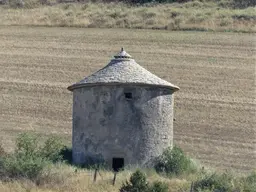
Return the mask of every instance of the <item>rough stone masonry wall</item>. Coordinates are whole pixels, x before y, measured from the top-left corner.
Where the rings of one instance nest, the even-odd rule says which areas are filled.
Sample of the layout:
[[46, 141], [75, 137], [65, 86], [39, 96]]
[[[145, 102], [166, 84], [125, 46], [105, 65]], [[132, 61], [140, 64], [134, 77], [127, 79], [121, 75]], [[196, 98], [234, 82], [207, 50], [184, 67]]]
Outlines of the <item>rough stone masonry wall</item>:
[[[129, 164], [144, 165], [148, 163], [155, 157], [161, 154], [165, 147], [172, 146], [173, 134], [173, 108], [172, 91], [168, 89], [152, 87], [127, 86], [125, 87], [111, 85], [113, 86], [101, 86], [85, 87], [74, 90], [73, 103], [73, 159], [74, 163], [79, 164], [86, 163], [91, 160], [103, 160], [110, 165], [114, 157], [124, 158], [125, 165]], [[126, 92], [132, 93], [132, 99], [127, 99], [124, 94]]]

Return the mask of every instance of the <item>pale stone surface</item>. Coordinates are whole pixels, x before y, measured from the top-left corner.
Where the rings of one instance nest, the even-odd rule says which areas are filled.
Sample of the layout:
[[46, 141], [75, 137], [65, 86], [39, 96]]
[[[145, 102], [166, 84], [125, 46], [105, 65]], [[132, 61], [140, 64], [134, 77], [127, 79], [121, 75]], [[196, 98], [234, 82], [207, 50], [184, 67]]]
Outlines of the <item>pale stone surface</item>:
[[[112, 158], [117, 157], [124, 158], [125, 165], [131, 164], [136, 165], [145, 165], [162, 153], [163, 149], [172, 145], [173, 133], [173, 110], [172, 91], [165, 88], [130, 86], [95, 86], [93, 87], [86, 87], [74, 90], [73, 121], [73, 161], [78, 164], [87, 163], [86, 161], [90, 159], [98, 161], [101, 159], [111, 164]], [[132, 93], [133, 98], [128, 100], [125, 96], [126, 91]]]

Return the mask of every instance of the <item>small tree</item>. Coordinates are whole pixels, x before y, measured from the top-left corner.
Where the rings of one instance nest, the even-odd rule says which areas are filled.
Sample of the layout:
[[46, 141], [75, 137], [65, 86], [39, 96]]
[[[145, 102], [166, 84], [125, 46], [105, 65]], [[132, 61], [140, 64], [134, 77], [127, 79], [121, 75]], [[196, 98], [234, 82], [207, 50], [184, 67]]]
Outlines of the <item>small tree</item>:
[[130, 182], [126, 181], [126, 184], [123, 184], [123, 185], [120, 190], [120, 192], [145, 192], [149, 191], [149, 187], [147, 182], [146, 179], [146, 175], [142, 172], [139, 170], [136, 171], [136, 172], [132, 174], [130, 178]]
[[256, 188], [256, 170], [254, 171], [249, 175], [245, 178], [244, 185], [244, 192], [251, 192], [255, 190]]
[[43, 169], [46, 165], [47, 164], [47, 160], [39, 155], [38, 150], [38, 140], [36, 136], [31, 134], [24, 133], [19, 135], [16, 141], [16, 146], [15, 153], [10, 155], [8, 155], [2, 159], [2, 172], [3, 172], [5, 176], [13, 178], [25, 177], [30, 179], [34, 179], [39, 175], [40, 175]]
[[151, 188], [151, 192], [168, 192], [168, 185], [167, 184], [162, 182], [161, 182], [158, 181], [154, 182]]
[[194, 190], [197, 191], [203, 191], [208, 190], [213, 191], [228, 192], [233, 190], [233, 177], [230, 175], [226, 173], [220, 174], [215, 173], [211, 174], [204, 174], [202, 178], [195, 182], [194, 186]]
[[16, 145], [15, 154], [21, 156], [29, 157], [33, 157], [38, 155], [38, 145], [39, 147], [38, 141], [38, 137], [35, 135], [33, 134], [23, 133], [21, 134], [20, 134], [16, 140]]
[[187, 173], [194, 172], [196, 171], [196, 167], [192, 160], [185, 155], [181, 148], [174, 146], [173, 149], [169, 148], [167, 148], [159, 158], [158, 157], [155, 164], [155, 168], [157, 172], [163, 172], [167, 174], [168, 175], [173, 175], [171, 174], [178, 175], [186, 172]]
[[61, 154], [65, 147], [63, 143], [59, 137], [51, 137], [47, 139], [43, 146], [43, 147], [40, 148], [39, 153], [40, 153], [39, 155], [43, 157], [48, 159], [49, 160], [54, 162], [59, 161], [63, 159], [62, 154]]
[[61, 160], [61, 151], [64, 147], [60, 140], [55, 137], [52, 137], [47, 140], [43, 146], [40, 146], [38, 137], [32, 134], [24, 133], [19, 135], [16, 141], [16, 146], [15, 153], [1, 157], [0, 160], [1, 175], [6, 176], [11, 178], [15, 178], [24, 177], [32, 180], [36, 180], [38, 176], [42, 173], [43, 170], [49, 163], [54, 162]]
[[120, 192], [168, 192], [168, 188], [167, 184], [160, 182], [159, 181], [155, 182], [151, 185], [146, 181], [146, 175], [142, 172], [139, 170], [138, 170], [132, 174], [130, 178], [130, 182], [126, 181], [126, 183], [121, 186]]

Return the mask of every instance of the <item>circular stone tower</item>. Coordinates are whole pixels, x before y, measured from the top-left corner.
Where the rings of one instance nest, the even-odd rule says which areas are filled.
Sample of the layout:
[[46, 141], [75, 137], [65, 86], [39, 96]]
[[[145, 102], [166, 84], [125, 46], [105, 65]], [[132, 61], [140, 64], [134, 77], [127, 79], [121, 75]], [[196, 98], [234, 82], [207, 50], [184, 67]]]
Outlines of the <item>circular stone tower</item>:
[[173, 93], [180, 88], [158, 77], [136, 63], [134, 59], [122, 49], [120, 53], [115, 56], [108, 65], [93, 74], [74, 84], [67, 88], [73, 92], [73, 120], [72, 143], [72, 155], [74, 164], [83, 164], [95, 162], [104, 161], [115, 170], [127, 165], [132, 165], [147, 166], [168, 147], [172, 146], [173, 142]]

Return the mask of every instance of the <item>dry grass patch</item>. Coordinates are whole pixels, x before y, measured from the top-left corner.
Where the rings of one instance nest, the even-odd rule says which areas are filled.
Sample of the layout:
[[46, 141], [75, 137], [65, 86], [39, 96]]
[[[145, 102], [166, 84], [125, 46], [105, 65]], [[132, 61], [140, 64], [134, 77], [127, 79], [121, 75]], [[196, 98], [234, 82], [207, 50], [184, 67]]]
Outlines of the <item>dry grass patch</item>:
[[[7, 192], [11, 191], [18, 192], [28, 192], [26, 191], [35, 192], [68, 192], [72, 191], [77, 192], [119, 192], [119, 190], [125, 181], [128, 181], [132, 174], [137, 169], [126, 170], [118, 173], [116, 183], [114, 186], [112, 185], [113, 173], [108, 171], [101, 170], [96, 182], [93, 182], [93, 178], [94, 170], [80, 169], [67, 165], [61, 164], [52, 167], [51, 173], [47, 173], [48, 179], [44, 179], [45, 183], [41, 182], [39, 186], [28, 180], [14, 180], [10, 182], [0, 182], [0, 191]], [[206, 182], [212, 183], [216, 181], [221, 186], [225, 186], [229, 180], [225, 180], [221, 182], [218, 178], [221, 177], [217, 175], [212, 177], [214, 179], [210, 180], [209, 179], [213, 173], [209, 172], [208, 176], [200, 176], [200, 174], [195, 174], [177, 177], [169, 178], [164, 177], [155, 173], [151, 170], [142, 170], [147, 175], [147, 181], [151, 184], [157, 181], [162, 182], [167, 184], [169, 189], [167, 190], [170, 192], [178, 192], [189, 191], [191, 186], [192, 181], [201, 181], [201, 179], [205, 179], [205, 183]], [[239, 189], [245, 189], [249, 192], [253, 192], [253, 186], [256, 186], [252, 183], [248, 183], [245, 181], [249, 179], [253, 182], [255, 180], [255, 173], [254, 175], [243, 177], [240, 175], [233, 177], [231, 182], [232, 188], [236, 188], [239, 192]]]
[[[8, 182], [0, 182], [0, 191], [7, 192], [11, 191], [18, 192], [28, 192], [26, 191], [35, 192], [71, 192], [69, 191], [82, 192], [118, 192], [124, 182], [128, 180], [132, 174], [136, 169], [126, 170], [118, 173], [115, 185], [112, 185], [113, 176], [113, 172], [101, 170], [99, 175], [97, 176], [97, 180], [94, 184], [93, 180], [94, 170], [80, 169], [62, 164], [50, 167], [52, 170], [48, 169], [45, 173], [44, 177], [41, 178], [41, 183], [38, 185], [28, 180], [15, 180]], [[175, 192], [188, 189], [190, 185], [190, 181], [184, 179], [180, 179], [176, 178], [170, 179], [163, 177], [155, 173], [152, 175], [151, 171], [146, 170], [148, 180], [151, 184], [156, 181], [160, 181], [168, 184], [171, 192]]]
[[[155, 29], [182, 30], [227, 31], [255, 32], [256, 16], [255, 8], [251, 7], [244, 9], [225, 8], [213, 2], [206, 2], [195, 1], [182, 4], [159, 4], [147, 6], [132, 6], [122, 3], [94, 3], [78, 4], [74, 3], [66, 4], [58, 4], [51, 6], [35, 6], [31, 9], [16, 9], [0, 7], [1, 25], [28, 25], [39, 26], [86, 27], [109, 28], [132, 28]], [[28, 8], [32, 6], [30, 0], [28, 3]]]

